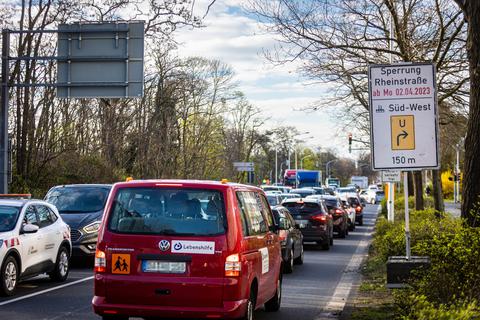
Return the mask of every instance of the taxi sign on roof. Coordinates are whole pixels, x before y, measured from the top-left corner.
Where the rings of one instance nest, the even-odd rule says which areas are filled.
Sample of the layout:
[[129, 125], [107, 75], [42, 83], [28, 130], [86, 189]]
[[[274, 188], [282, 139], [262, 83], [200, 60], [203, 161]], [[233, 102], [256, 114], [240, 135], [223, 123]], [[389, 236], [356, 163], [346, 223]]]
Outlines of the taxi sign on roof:
[[369, 65], [369, 93], [371, 128], [372, 164], [373, 170], [385, 170], [392, 169], [411, 170], [434, 169], [439, 167], [438, 143], [438, 115], [436, 95], [435, 68], [433, 64], [427, 63], [409, 63], [405, 64], [381, 65]]

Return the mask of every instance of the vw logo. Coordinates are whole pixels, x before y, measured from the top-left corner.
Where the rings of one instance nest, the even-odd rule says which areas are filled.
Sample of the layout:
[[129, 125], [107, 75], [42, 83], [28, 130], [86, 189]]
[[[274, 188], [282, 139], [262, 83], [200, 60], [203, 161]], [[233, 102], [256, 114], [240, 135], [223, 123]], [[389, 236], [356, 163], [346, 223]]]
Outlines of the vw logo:
[[161, 251], [166, 251], [170, 249], [170, 242], [167, 240], [161, 240], [159, 243], [159, 247]]

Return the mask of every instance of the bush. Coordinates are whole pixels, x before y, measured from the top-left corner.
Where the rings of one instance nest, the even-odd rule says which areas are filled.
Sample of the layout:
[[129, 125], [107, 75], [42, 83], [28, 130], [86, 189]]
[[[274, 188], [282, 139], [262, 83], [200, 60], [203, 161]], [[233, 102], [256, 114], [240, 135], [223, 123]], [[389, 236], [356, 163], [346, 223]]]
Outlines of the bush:
[[[410, 211], [411, 246], [413, 255], [425, 255], [425, 244], [430, 242], [434, 238], [445, 233], [451, 234], [459, 231], [461, 227], [461, 222], [448, 216], [437, 217], [435, 210], [431, 209], [423, 211]], [[373, 240], [373, 246], [378, 254], [386, 262], [389, 256], [398, 256], [405, 255], [405, 232], [404, 215], [396, 215], [395, 223], [390, 223], [382, 216], [377, 222], [375, 236]]]
[[428, 301], [427, 297], [423, 295], [416, 295], [414, 294], [409, 296], [401, 295], [402, 299], [403, 311], [400, 315], [400, 319], [407, 320], [413, 319], [420, 320], [466, 320], [478, 319], [480, 315], [478, 306], [475, 302], [446, 305], [440, 305], [438, 306]]
[[[431, 257], [431, 268], [417, 272], [411, 280], [410, 289], [400, 291], [396, 296], [396, 302], [399, 307], [399, 315], [404, 319], [480, 319], [480, 311], [477, 303], [480, 299], [480, 228], [471, 228], [463, 225], [461, 220], [445, 215], [438, 217], [434, 209], [420, 211], [411, 211], [411, 241], [412, 255], [427, 256]], [[385, 263], [389, 256], [405, 255], [405, 240], [403, 216], [392, 223], [381, 217], [377, 222], [373, 243], [373, 249], [378, 258]]]
[[[400, 221], [404, 219], [404, 207], [405, 209], [404, 200], [404, 196], [401, 196], [397, 195], [394, 202], [395, 212], [395, 220], [399, 220]], [[433, 208], [434, 206], [434, 202], [433, 197], [424, 197], [424, 204], [426, 209]], [[387, 217], [387, 200], [383, 199], [380, 205], [381, 205], [381, 214], [385, 217]], [[415, 208], [415, 200], [413, 196], [412, 196], [410, 197], [409, 198], [409, 209], [412, 210]]]

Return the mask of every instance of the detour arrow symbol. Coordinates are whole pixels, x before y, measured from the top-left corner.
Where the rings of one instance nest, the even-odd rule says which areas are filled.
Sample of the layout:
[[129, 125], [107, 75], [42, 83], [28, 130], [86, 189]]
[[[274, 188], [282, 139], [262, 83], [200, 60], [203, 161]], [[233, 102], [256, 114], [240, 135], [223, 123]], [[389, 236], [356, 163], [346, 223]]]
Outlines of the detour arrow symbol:
[[402, 130], [403, 132], [399, 134], [398, 133], [397, 140], [397, 146], [400, 146], [400, 138], [403, 137], [401, 138], [406, 139], [408, 135], [408, 133], [404, 130]]

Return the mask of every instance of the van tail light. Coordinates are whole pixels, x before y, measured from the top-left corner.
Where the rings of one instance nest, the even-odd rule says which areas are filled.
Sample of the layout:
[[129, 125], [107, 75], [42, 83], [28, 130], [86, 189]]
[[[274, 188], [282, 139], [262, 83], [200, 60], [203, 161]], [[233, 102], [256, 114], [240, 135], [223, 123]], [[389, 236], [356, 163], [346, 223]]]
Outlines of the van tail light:
[[236, 277], [240, 276], [241, 269], [241, 265], [240, 258], [239, 254], [232, 254], [226, 258], [225, 267], [225, 276], [228, 277]]
[[311, 217], [311, 219], [318, 222], [325, 223], [327, 220], [327, 216], [323, 214], [317, 214], [319, 215], [315, 215]]
[[97, 248], [95, 255], [94, 271], [98, 273], [105, 273], [106, 271], [106, 257], [105, 252], [98, 249]]
[[362, 212], [362, 207], [361, 206], [357, 206], [355, 210], [356, 210], [357, 214], [358, 213]]

